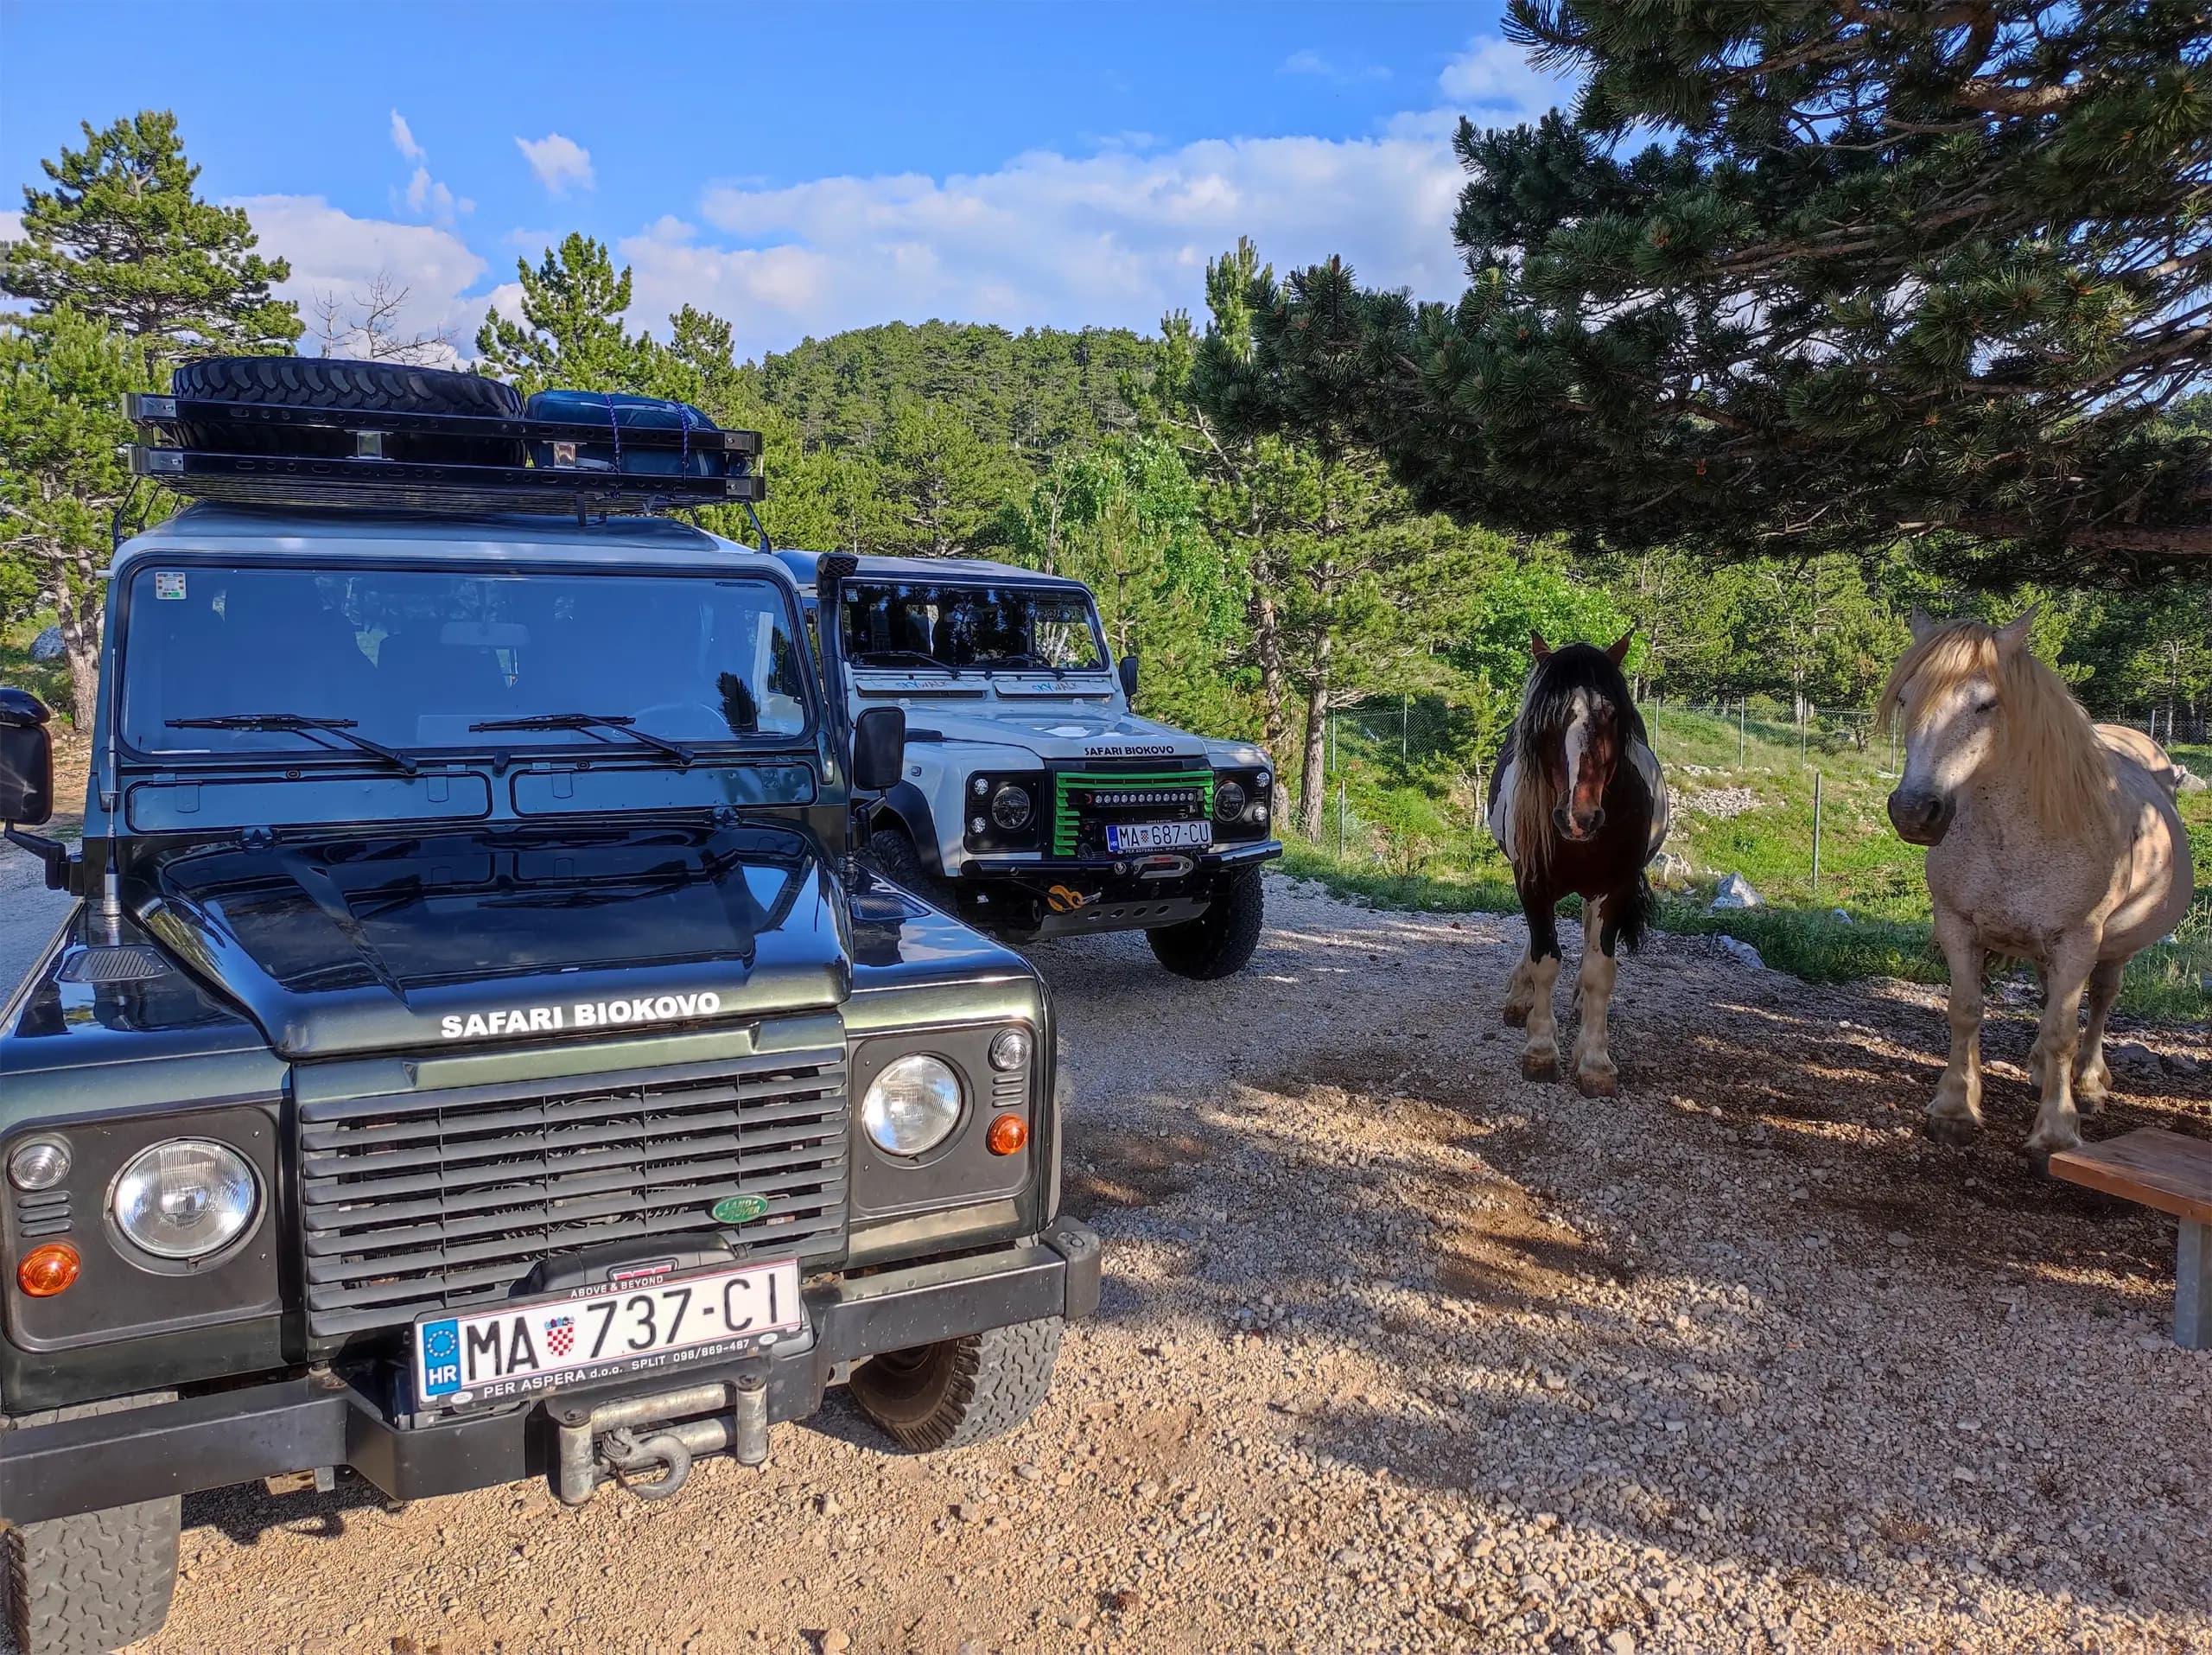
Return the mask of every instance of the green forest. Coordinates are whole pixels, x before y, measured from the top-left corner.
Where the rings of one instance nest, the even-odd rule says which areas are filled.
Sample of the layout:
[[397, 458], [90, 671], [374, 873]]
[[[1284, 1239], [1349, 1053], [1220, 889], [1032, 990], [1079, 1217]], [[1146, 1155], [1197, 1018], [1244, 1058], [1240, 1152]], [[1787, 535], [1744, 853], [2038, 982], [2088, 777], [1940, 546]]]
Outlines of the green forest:
[[[1581, 104], [1531, 127], [1459, 134], [1471, 178], [1453, 225], [1473, 283], [1456, 306], [1365, 290], [1338, 261], [1280, 276], [1249, 242], [1222, 249], [1188, 302], [1147, 334], [889, 322], [740, 361], [728, 321], [690, 307], [640, 329], [627, 271], [578, 233], [519, 264], [522, 320], [487, 313], [465, 365], [531, 391], [552, 385], [675, 396], [766, 436], [765, 526], [779, 544], [936, 557], [983, 556], [1081, 577], [1096, 590], [1116, 650], [1141, 657], [1144, 710], [1191, 728], [1257, 737], [1278, 757], [1290, 818], [1310, 837], [1322, 825], [1328, 713], [1383, 697], [1429, 708], [1452, 756], [1478, 774], [1524, 678], [1532, 630], [1556, 641], [1637, 633], [1629, 664], [1643, 695], [1681, 703], [1764, 696], [1785, 707], [1864, 708], [1904, 643], [1910, 609], [2001, 615], [2037, 604], [2033, 640], [2098, 714], [2200, 728], [2212, 684], [2212, 567], [2200, 544], [2212, 403], [2205, 390], [2212, 99], [2202, 32], [2153, 4], [2078, 16], [2043, 41], [1977, 41], [1927, 21], [1850, 28], [1827, 7], [1801, 8], [1806, 40], [1762, 73], [1693, 73], [1716, 48], [1628, 5], [1513, 9], [1529, 48], [1584, 74]], [[0, 637], [55, 625], [67, 651], [50, 686], [73, 717], [89, 706], [109, 537], [175, 504], [126, 487], [119, 398], [195, 353], [296, 350], [308, 330], [243, 212], [206, 201], [174, 118], [149, 111], [82, 130], [25, 189], [22, 239], [0, 245]], [[323, 347], [417, 360], [423, 348], [375, 308], [320, 316]], [[1984, 207], [1929, 229], [1929, 204], [1965, 190]], [[1685, 135], [1632, 154], [1622, 137], [1663, 121]], [[1918, 282], [1917, 313], [1881, 298]]]

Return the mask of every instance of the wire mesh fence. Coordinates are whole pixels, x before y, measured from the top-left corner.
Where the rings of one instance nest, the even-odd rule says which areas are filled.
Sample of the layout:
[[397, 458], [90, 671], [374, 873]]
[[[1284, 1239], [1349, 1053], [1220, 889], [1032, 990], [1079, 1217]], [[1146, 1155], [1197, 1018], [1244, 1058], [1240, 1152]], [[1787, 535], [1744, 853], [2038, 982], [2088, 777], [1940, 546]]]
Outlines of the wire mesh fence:
[[[1708, 876], [1729, 870], [1703, 864], [1725, 854], [1763, 866], [1798, 897], [1825, 902], [1862, 888], [1888, 897], [1900, 891], [1893, 864], [1904, 860], [1879, 805], [1900, 771], [1897, 733], [1870, 707], [1824, 705], [1808, 699], [1757, 696], [1675, 702], [1655, 694], [1640, 703], [1678, 805], [1674, 849]], [[1489, 769], [1502, 742], [1510, 707], [1472, 707], [1409, 693], [1334, 710], [1328, 716], [1317, 799], [1296, 817], [1313, 846], [1347, 868], [1397, 875], [1443, 869], [1465, 877], [1506, 879], [1506, 868], [1487, 831]], [[2156, 705], [2098, 712], [2101, 722], [2127, 724], [2169, 744], [2204, 742], [2207, 722], [2202, 710]]]

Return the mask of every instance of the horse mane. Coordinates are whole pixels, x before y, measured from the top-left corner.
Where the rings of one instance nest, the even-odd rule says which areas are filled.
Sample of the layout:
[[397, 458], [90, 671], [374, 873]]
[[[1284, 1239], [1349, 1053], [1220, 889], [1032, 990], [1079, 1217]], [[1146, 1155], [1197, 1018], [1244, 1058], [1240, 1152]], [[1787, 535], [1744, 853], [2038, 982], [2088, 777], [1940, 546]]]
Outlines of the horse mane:
[[1585, 689], [1607, 699], [1618, 711], [1623, 741], [1622, 763], [1627, 764], [1626, 744], [1630, 740], [1649, 745], [1648, 735], [1625, 676], [1603, 649], [1586, 643], [1561, 646], [1537, 664], [1524, 687], [1522, 704], [1508, 739], [1507, 753], [1516, 763], [1515, 792], [1510, 805], [1510, 842], [1534, 869], [1548, 866], [1553, 833], [1552, 812], [1558, 801], [1541, 763], [1529, 761], [1531, 754], [1547, 750], [1547, 744], [1563, 742], [1575, 691]]
[[2111, 837], [2114, 821], [2107, 802], [2116, 784], [2109, 758], [2088, 714], [2057, 673], [2026, 648], [2000, 649], [1995, 627], [1964, 618], [1948, 623], [1916, 642], [1892, 670], [1878, 703], [1878, 722], [1896, 721], [1905, 689], [1919, 680], [1927, 691], [1922, 705], [1931, 704], [1944, 690], [1980, 675], [1997, 684], [2000, 715], [1997, 761], [2018, 781], [2039, 825], [2052, 837], [2099, 843]]

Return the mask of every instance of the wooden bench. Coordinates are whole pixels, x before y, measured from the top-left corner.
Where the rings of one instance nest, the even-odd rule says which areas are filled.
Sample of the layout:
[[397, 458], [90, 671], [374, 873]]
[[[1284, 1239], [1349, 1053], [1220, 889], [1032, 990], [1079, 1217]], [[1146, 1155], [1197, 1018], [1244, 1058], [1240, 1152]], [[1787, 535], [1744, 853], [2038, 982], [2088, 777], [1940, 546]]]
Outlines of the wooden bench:
[[2176, 1344], [2190, 1350], [2212, 1349], [2212, 1143], [2154, 1128], [2142, 1128], [2118, 1137], [2051, 1155], [2049, 1170], [2057, 1177], [2177, 1215], [2180, 1219], [2173, 1329]]

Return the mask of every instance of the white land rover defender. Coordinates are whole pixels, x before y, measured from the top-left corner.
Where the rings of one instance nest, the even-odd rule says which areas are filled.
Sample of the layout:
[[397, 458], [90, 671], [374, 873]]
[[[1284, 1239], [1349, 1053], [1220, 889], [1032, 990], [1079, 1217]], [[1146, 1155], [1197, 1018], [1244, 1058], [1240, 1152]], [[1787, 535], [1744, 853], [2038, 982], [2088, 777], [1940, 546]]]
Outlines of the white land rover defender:
[[[1091, 591], [1078, 582], [990, 562], [865, 557], [839, 558], [836, 625], [813, 615], [827, 680], [842, 685], [853, 716], [871, 707], [900, 707], [907, 718], [903, 779], [884, 796], [870, 823], [869, 856], [895, 882], [980, 928], [1016, 943], [1070, 933], [1143, 929], [1160, 963], [1184, 977], [1206, 980], [1234, 974], [1251, 958], [1262, 924], [1262, 863], [1282, 855], [1269, 818], [1273, 767], [1267, 754], [1248, 742], [1208, 739], [1135, 715], [1136, 658], [1113, 662]], [[779, 551], [802, 592], [817, 593], [824, 555]]]

